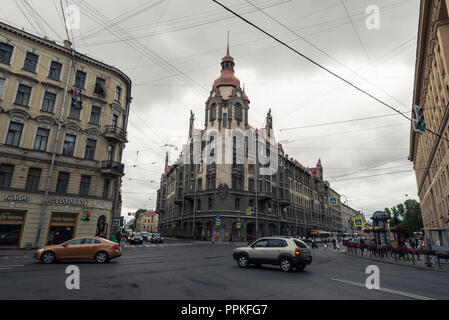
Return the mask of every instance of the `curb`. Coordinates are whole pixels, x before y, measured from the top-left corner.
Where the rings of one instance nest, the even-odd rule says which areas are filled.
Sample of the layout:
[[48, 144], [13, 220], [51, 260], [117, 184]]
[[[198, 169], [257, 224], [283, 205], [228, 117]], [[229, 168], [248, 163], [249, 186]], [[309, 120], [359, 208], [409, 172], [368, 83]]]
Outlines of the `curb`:
[[414, 268], [416, 268], [429, 271], [436, 271], [440, 272], [449, 273], [449, 269], [440, 269], [437, 267], [428, 267], [413, 265], [398, 263], [394, 261], [391, 261], [379, 259], [374, 259], [367, 257], [355, 255], [348, 254], [346, 251], [342, 252], [342, 253], [348, 256], [361, 259], [379, 262], [397, 265]]

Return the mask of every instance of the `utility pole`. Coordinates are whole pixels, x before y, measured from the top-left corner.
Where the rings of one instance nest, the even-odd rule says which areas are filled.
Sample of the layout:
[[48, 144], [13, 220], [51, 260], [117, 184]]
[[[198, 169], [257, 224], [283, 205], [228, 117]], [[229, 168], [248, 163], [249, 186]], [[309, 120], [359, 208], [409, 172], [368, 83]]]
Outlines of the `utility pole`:
[[47, 207], [48, 197], [54, 166], [56, 155], [58, 148], [60, 135], [62, 126], [65, 107], [66, 99], [71, 72], [74, 55], [73, 49], [71, 48], [71, 44], [67, 39], [66, 42], [69, 46], [70, 53], [70, 57], [67, 76], [65, 86], [61, 110], [59, 118], [57, 131], [52, 154], [51, 162], [47, 179], [45, 191], [39, 222], [35, 243], [35, 247], [37, 248], [39, 243], [40, 235], [42, 230], [43, 218]]

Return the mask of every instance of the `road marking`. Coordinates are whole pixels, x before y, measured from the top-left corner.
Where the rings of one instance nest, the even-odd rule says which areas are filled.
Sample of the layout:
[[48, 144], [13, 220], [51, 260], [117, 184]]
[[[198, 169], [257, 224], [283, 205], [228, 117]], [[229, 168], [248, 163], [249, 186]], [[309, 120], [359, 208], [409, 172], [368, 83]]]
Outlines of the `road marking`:
[[[401, 291], [385, 288], [380, 287], [379, 289], [370, 289], [373, 290], [377, 290], [408, 297], [420, 300], [437, 300], [432, 298], [417, 295]], [[365, 283], [354, 282], [352, 281], [341, 279], [331, 278], [331, 280], [337, 281], [362, 287], [366, 288]]]

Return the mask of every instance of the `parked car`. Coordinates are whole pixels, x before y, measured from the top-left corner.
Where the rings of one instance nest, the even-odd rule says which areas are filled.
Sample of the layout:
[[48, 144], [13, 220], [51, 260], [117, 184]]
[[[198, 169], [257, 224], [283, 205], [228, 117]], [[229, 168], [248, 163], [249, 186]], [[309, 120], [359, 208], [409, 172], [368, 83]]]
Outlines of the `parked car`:
[[310, 249], [305, 242], [293, 237], [266, 237], [258, 240], [249, 246], [236, 248], [233, 252], [233, 257], [237, 262], [240, 267], [246, 267], [251, 264], [253, 264], [257, 267], [263, 264], [279, 265], [282, 271], [286, 272], [291, 271], [294, 267], [299, 270], [303, 270], [307, 265], [311, 264], [312, 260]]
[[143, 244], [143, 239], [141, 233], [134, 233], [131, 237], [129, 241], [131, 245], [132, 244]]
[[87, 237], [83, 238], [77, 238], [69, 240], [61, 244], [44, 246], [44, 247], [35, 251], [35, 259], [47, 264], [62, 260], [94, 260], [100, 263], [104, 263], [110, 260], [121, 256], [121, 250], [119, 244], [100, 237]]
[[154, 233], [151, 238], [150, 241], [152, 243], [162, 243], [164, 242], [164, 238], [162, 237], [160, 233]]

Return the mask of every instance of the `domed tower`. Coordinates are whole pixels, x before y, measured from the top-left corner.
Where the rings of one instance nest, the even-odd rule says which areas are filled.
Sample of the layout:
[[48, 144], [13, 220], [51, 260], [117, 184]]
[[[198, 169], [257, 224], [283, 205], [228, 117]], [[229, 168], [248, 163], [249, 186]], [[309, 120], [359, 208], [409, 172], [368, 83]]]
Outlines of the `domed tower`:
[[229, 51], [229, 41], [228, 39], [226, 55], [222, 58], [221, 67], [221, 75], [214, 81], [212, 89], [206, 102], [205, 111], [205, 128], [210, 129], [214, 128], [219, 130], [226, 129], [238, 129], [246, 130], [248, 126], [248, 116], [249, 100], [244, 91], [240, 86], [240, 80], [234, 76], [234, 60]]

